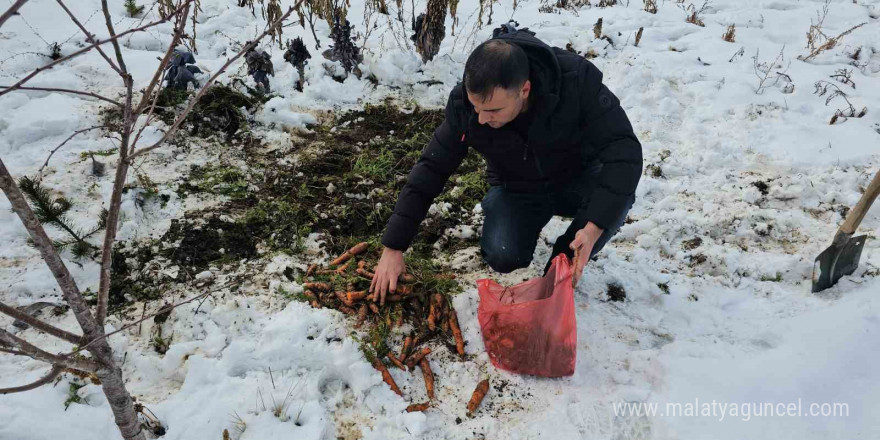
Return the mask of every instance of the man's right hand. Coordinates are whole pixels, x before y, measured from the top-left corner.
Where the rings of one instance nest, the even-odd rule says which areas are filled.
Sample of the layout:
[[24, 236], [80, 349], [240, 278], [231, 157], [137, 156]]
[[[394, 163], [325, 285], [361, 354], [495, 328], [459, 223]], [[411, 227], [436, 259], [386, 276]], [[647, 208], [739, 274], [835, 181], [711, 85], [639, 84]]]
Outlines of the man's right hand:
[[375, 269], [374, 276], [369, 290], [373, 295], [373, 301], [379, 301], [381, 305], [384, 305], [386, 294], [395, 292], [397, 287], [398, 277], [404, 272], [405, 268], [404, 260], [402, 251], [392, 249], [384, 247], [383, 252]]

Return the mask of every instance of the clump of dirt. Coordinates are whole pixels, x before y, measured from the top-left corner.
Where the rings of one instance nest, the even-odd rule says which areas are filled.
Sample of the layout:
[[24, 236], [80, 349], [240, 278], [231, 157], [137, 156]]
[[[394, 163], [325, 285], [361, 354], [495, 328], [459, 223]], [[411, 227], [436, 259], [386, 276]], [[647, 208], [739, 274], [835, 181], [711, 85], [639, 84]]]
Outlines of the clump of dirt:
[[702, 239], [699, 237], [694, 237], [694, 238], [687, 240], [683, 241], [681, 245], [683, 250], [692, 250], [698, 247], [702, 244]]
[[[123, 243], [118, 243], [114, 248], [111, 260], [111, 274], [108, 298], [108, 313], [114, 313], [127, 306], [130, 301], [146, 301], [159, 298], [162, 294], [158, 288], [158, 281], [148, 276], [148, 271], [141, 270], [157, 257], [152, 243], [132, 247], [128, 247]], [[89, 302], [95, 302], [96, 298], [92, 295]]]
[[619, 284], [611, 282], [607, 284], [607, 291], [608, 301], [621, 302], [625, 301], [626, 297], [626, 292], [623, 286]]
[[245, 225], [235, 222], [228, 222], [221, 220], [216, 216], [210, 216], [201, 221], [172, 220], [171, 228], [163, 236], [161, 241], [165, 243], [174, 243], [179, 241], [178, 245], [165, 250], [166, 256], [173, 262], [181, 265], [199, 268], [207, 267], [209, 263], [223, 259], [233, 261], [256, 256], [256, 245], [254, 238]]
[[769, 185], [767, 182], [761, 181], [760, 180], [752, 183], [752, 185], [756, 187], [763, 196], [764, 196], [768, 195], [769, 191]]

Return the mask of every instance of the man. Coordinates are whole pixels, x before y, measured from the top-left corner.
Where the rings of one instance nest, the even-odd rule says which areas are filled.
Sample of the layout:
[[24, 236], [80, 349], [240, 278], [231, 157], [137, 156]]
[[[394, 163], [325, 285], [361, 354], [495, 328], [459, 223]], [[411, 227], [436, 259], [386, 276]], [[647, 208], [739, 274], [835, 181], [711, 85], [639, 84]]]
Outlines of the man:
[[381, 241], [384, 247], [370, 290], [379, 292], [374, 297], [384, 302], [385, 295], [396, 290], [398, 276], [405, 270], [403, 252], [409, 247], [431, 204], [472, 146], [485, 157], [490, 188], [481, 203], [485, 217], [481, 239], [481, 253], [490, 267], [502, 273], [529, 266], [541, 230], [555, 214], [574, 218], [566, 232], [556, 240], [551, 257], [563, 252], [573, 259], [575, 285], [588, 259], [597, 253], [620, 227], [634, 201], [634, 195], [642, 170], [642, 148], [617, 97], [602, 84], [602, 73], [587, 59], [559, 48], [551, 48], [526, 29], [518, 30], [506, 25], [495, 37], [477, 46], [466, 62], [463, 83], [452, 89], [445, 111], [445, 119], [407, 178]]

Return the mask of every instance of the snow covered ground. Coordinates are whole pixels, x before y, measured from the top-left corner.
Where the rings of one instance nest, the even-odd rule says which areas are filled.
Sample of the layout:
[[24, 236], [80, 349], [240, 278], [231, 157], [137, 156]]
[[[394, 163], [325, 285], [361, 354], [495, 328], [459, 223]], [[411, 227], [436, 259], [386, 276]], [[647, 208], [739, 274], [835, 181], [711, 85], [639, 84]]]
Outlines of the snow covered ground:
[[[644, 147], [646, 168], [629, 221], [587, 271], [576, 295], [579, 346], [577, 369], [573, 377], [553, 380], [514, 376], [494, 369], [484, 353], [476, 316], [477, 294], [472, 284], [454, 300], [472, 359], [458, 363], [441, 354], [431, 361], [438, 379], [438, 405], [424, 413], [405, 413], [406, 404], [425, 400], [422, 378], [391, 370], [408, 400], [392, 394], [349, 336], [350, 323], [337, 312], [283, 300], [275, 293], [286, 265], [301, 265], [300, 256], [280, 256], [247, 262], [261, 277], [243, 288], [229, 289], [235, 274], [219, 271], [211, 277], [212, 299], [178, 308], [165, 326], [175, 339], [164, 356], [153, 351], [148, 337], [152, 321], [110, 338], [124, 368], [130, 391], [169, 427], [166, 439], [219, 439], [224, 428], [242, 439], [564, 438], [568, 439], [879, 438], [880, 426], [871, 418], [880, 408], [880, 338], [880, 254], [875, 240], [868, 240], [858, 271], [818, 296], [809, 292], [813, 258], [829, 244], [845, 207], [854, 205], [880, 163], [880, 2], [832, 0], [822, 28], [831, 36], [867, 21], [833, 48], [804, 63], [795, 57], [807, 54], [805, 34], [824, 2], [800, 0], [713, 0], [701, 15], [705, 28], [685, 22], [687, 3], [659, 2], [657, 14], [646, 13], [641, 1], [540, 14], [538, 0], [496, 3], [492, 24], [474, 32], [476, 1], [461, 0], [456, 37], [448, 34], [436, 59], [424, 66], [383, 16], [367, 41], [363, 80], [351, 77], [341, 84], [326, 75], [314, 52], [303, 94], [293, 90], [294, 69], [271, 47], [277, 73], [271, 84], [282, 96], [271, 101], [257, 118], [278, 127], [262, 129], [265, 139], [282, 144], [291, 140], [285, 130], [322, 113], [394, 97], [439, 107], [460, 75], [469, 49], [510, 16], [550, 44], [598, 54], [593, 60], [623, 104]], [[34, 175], [50, 151], [75, 130], [98, 124], [97, 102], [46, 92], [19, 92], [0, 97], [0, 156], [15, 175]], [[118, 438], [104, 395], [95, 384], [78, 390], [83, 402], [65, 407], [69, 377], [56, 385], [0, 398], [0, 440]], [[66, 54], [85, 41], [54, 1], [32, 0], [0, 30], [0, 84], [8, 84], [46, 62], [47, 44], [58, 41]], [[165, 187], [191, 165], [213, 161], [217, 153], [195, 147], [185, 154], [168, 145], [150, 156], [144, 167], [170, 198], [166, 208], [139, 209], [136, 190], [126, 193], [120, 240], [161, 235], [192, 204]], [[27, 245], [23, 228], [2, 197], [0, 213], [0, 299], [18, 306], [60, 297], [37, 252]], [[105, 178], [92, 177], [79, 152], [113, 147], [95, 131], [78, 136], [52, 157], [44, 182], [75, 201], [77, 223], [93, 223], [112, 186], [112, 155]], [[208, 72], [218, 68], [230, 54], [229, 41], [251, 39], [264, 22], [230, 0], [201, 0], [197, 63]], [[122, 90], [98, 54], [89, 54], [41, 74], [31, 85], [80, 88], [111, 96]], [[138, 86], [146, 84], [171, 33], [168, 24], [125, 40], [125, 54]], [[508, 275], [472, 271], [465, 281], [491, 275], [509, 284], [536, 275], [566, 223], [556, 218], [544, 230], [533, 266]], [[0, 354], [0, 387], [23, 384], [42, 375], [42, 363]], [[818, 80], [833, 82], [865, 116], [827, 124], [845, 100], [813, 93]], [[494, 385], [474, 419], [465, 416], [465, 403], [477, 382], [488, 375]], [[68, 2], [87, 27], [102, 35], [97, 0]], [[742, 408], [762, 403], [802, 405], [801, 416], [744, 414]], [[31, 330], [17, 331], [6, 317], [0, 325], [53, 352], [71, 348]], [[68, 265], [82, 289], [97, 287], [96, 264]], [[759, 94], [754, 60], [770, 64], [782, 50], [784, 57]], [[649, 416], [613, 411], [621, 401], [659, 405], [660, 414]], [[812, 404], [847, 403], [847, 416], [809, 416]], [[873, 237], [880, 226], [880, 208], [874, 206], [859, 229]], [[696, 416], [663, 414], [666, 404], [697, 404]], [[122, 1], [111, 2], [118, 29], [139, 21], [125, 17]], [[625, 302], [607, 301], [609, 282], [625, 288]], [[300, 36], [313, 48], [312, 32], [290, 25], [284, 37]], [[289, 395], [286, 417], [274, 417], [270, 404]], [[363, 3], [355, 0], [348, 16], [362, 30]], [[854, 88], [830, 78], [840, 69], [850, 69]], [[728, 404], [726, 412], [702, 413], [700, 403]], [[594, 38], [593, 25], [601, 16], [608, 40]], [[720, 38], [729, 24], [736, 24], [735, 43]], [[58, 318], [58, 326], [76, 329], [71, 314]], [[326, 48], [328, 27], [320, 22], [317, 31]], [[168, 293], [177, 300], [193, 294], [184, 290]], [[376, 88], [365, 79], [370, 72], [380, 81]], [[638, 28], [645, 28], [638, 46], [633, 45]]]

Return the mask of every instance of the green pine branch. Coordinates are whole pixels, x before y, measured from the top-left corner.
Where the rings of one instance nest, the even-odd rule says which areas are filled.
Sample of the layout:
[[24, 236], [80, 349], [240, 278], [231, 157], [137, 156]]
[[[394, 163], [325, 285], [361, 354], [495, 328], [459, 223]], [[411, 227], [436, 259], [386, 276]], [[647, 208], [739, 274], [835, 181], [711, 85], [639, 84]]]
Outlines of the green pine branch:
[[[19, 187], [28, 199], [37, 218], [42, 224], [54, 226], [70, 235], [68, 239], [52, 241], [58, 251], [70, 250], [73, 256], [78, 260], [88, 257], [93, 257], [99, 249], [94, 245], [88, 242], [87, 239], [105, 228], [108, 213], [106, 209], [102, 210], [96, 226], [86, 231], [73, 227], [67, 212], [72, 208], [72, 203], [63, 196], [54, 196], [50, 190], [46, 188], [38, 181], [26, 176], [19, 178]], [[29, 239], [27, 244], [34, 246], [33, 242]]]

